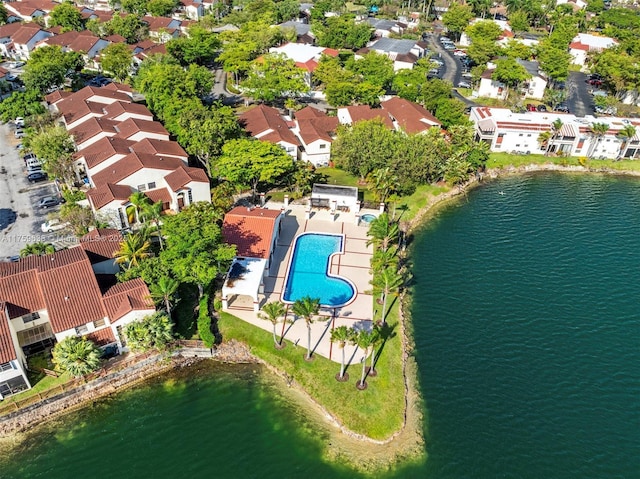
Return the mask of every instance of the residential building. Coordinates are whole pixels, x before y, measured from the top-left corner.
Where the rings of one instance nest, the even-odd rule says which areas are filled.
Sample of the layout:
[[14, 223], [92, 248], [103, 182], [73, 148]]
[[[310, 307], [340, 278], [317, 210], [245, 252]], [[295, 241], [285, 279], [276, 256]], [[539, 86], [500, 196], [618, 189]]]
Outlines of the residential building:
[[56, 342], [70, 336], [83, 336], [100, 338], [101, 345], [117, 344], [122, 351], [125, 343], [120, 331], [122, 327], [155, 311], [153, 304], [149, 299], [149, 291], [144, 283], [139, 279], [121, 283], [102, 292], [86, 250], [99, 250], [98, 243], [103, 242], [104, 254], [113, 251], [114, 246], [106, 240], [115, 236], [108, 232], [102, 238], [99, 233], [90, 238], [85, 237], [81, 240], [87, 249], [79, 246], [41, 256], [30, 256], [13, 263], [0, 263], [0, 393], [2, 397], [30, 387], [24, 371], [26, 367], [26, 357], [50, 347]]
[[[53, 36], [55, 34], [43, 29], [35, 23], [11, 23], [0, 26], [0, 53], [5, 57], [20, 60], [29, 60], [31, 52], [40, 41]], [[13, 2], [12, 6], [23, 2]], [[3, 5], [10, 5], [8, 2]]]
[[281, 46], [270, 48], [269, 53], [281, 54], [295, 62], [297, 66], [305, 71], [305, 81], [311, 88], [312, 84], [312, 74], [316, 67], [322, 55], [328, 55], [334, 57], [338, 57], [338, 51], [333, 49], [313, 46], [309, 44], [293, 43], [287, 43]]
[[310, 106], [308, 106], [296, 112], [295, 112], [292, 130], [300, 140], [300, 160], [310, 162], [316, 166], [326, 166], [329, 164], [331, 152], [331, 146], [336, 135], [335, 131], [339, 123], [338, 117], [330, 117], [324, 112]]
[[240, 115], [239, 122], [244, 129], [253, 137], [257, 139], [280, 145], [291, 156], [295, 159], [299, 158], [300, 141], [290, 128], [293, 125], [288, 124], [277, 109], [263, 104], [246, 111]]
[[388, 56], [393, 62], [395, 71], [403, 69], [412, 69], [415, 64], [419, 59], [424, 57], [428, 46], [425, 42], [403, 39], [382, 38], [357, 51], [355, 57], [361, 57], [371, 51]]
[[[530, 77], [521, 85], [521, 89], [522, 98], [529, 98], [539, 100], [543, 99], [547, 84], [547, 80], [540, 71], [538, 62], [518, 59], [517, 62], [524, 67]], [[489, 62], [486, 69], [481, 76], [477, 92], [479, 97], [493, 98], [505, 100], [509, 91], [508, 86], [501, 82], [492, 78], [495, 71], [496, 65]]]
[[389, 128], [411, 134], [423, 133], [433, 127], [440, 128], [441, 124], [436, 118], [423, 107], [418, 104], [399, 97], [393, 97], [390, 99], [382, 102], [379, 108], [372, 108], [367, 105], [363, 105], [344, 107], [338, 109], [337, 116], [341, 124], [351, 124], [359, 121], [366, 120], [378, 119]]
[[[625, 158], [629, 159], [640, 158], [640, 120], [611, 117], [596, 118], [591, 116], [579, 117], [569, 114], [539, 112], [513, 113], [510, 109], [499, 108], [477, 107], [471, 109], [470, 120], [475, 124], [476, 140], [486, 141], [492, 151], [514, 151], [534, 153], [559, 153], [570, 156], [581, 156], [595, 158]], [[628, 125], [635, 126], [637, 134], [628, 140], [619, 134]], [[596, 123], [605, 123], [609, 128], [604, 135], [598, 136], [591, 127]], [[554, 136], [546, 143], [540, 142], [540, 134], [544, 132], [550, 132]], [[561, 123], [557, 132], [553, 125], [559, 119]]]
[[585, 67], [589, 53], [600, 52], [605, 49], [611, 48], [619, 44], [618, 42], [612, 38], [583, 33], [578, 33], [569, 46], [569, 52], [573, 59], [571, 63]]
[[229, 303], [234, 296], [241, 295], [247, 295], [253, 298], [254, 310], [259, 311], [259, 299], [258, 295], [264, 293], [264, 279], [269, 273], [281, 227], [282, 213], [278, 210], [272, 210], [261, 208], [236, 207], [226, 214], [223, 221], [222, 234], [225, 242], [236, 246], [237, 252], [222, 289], [222, 304], [224, 309], [228, 308]]
[[301, 44], [311, 45], [315, 45], [316, 39], [314, 35], [311, 30], [311, 24], [297, 20], [291, 20], [278, 25], [284, 29], [291, 29], [295, 30], [296, 34], [296, 43]]

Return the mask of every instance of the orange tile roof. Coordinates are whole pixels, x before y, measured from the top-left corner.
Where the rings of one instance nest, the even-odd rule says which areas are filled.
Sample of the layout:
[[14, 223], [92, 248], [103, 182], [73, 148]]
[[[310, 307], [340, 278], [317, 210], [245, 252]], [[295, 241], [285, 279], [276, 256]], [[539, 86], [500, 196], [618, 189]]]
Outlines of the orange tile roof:
[[149, 310], [150, 312], [155, 309], [147, 285], [139, 278], [119, 283], [108, 289], [103, 296], [105, 307], [112, 322], [116, 321], [128, 313], [135, 310]]
[[111, 202], [116, 200], [126, 202], [133, 192], [134, 191], [129, 185], [118, 185], [107, 183], [107, 184], [98, 186], [98, 187], [89, 189], [86, 194], [89, 200], [95, 209], [100, 209]]
[[161, 157], [144, 153], [136, 153], [135, 152], [127, 155], [108, 167], [91, 176], [92, 181], [96, 187], [109, 183], [116, 184], [125, 179], [134, 173], [144, 168], [160, 170], [168, 170], [172, 171], [184, 165], [183, 161], [174, 157]]
[[146, 191], [145, 194], [149, 199], [153, 203], [161, 202], [163, 205], [171, 202], [171, 196], [169, 190], [166, 188], [159, 188], [152, 190]]
[[147, 153], [157, 155], [175, 156], [175, 157], [187, 159], [189, 155], [184, 150], [177, 142], [171, 141], [146, 138], [134, 144], [132, 148], [133, 151], [141, 153]]
[[9, 328], [8, 319], [5, 314], [6, 304], [0, 300], [0, 364], [3, 364], [13, 360], [17, 359], [17, 356], [14, 345]]
[[161, 123], [154, 121], [143, 120], [135, 118], [130, 118], [117, 124], [118, 137], [127, 139], [139, 132], [144, 132], [165, 135], [168, 140], [169, 134], [168, 132]]
[[80, 238], [80, 245], [85, 251], [91, 263], [93, 264], [115, 258], [114, 254], [119, 250], [123, 237], [119, 230], [113, 229], [102, 229], [96, 228]]
[[13, 22], [0, 26], [0, 38], [10, 38], [19, 30], [23, 28], [31, 29], [35, 31], [40, 30], [40, 26], [34, 23], [27, 23]]
[[105, 117], [111, 119], [115, 118], [125, 113], [129, 113], [147, 117], [148, 121], [153, 121], [153, 115], [146, 106], [137, 103], [121, 102], [115, 102], [109, 105], [108, 105], [103, 108]]
[[57, 90], [52, 93], [45, 96], [45, 100], [48, 104], [53, 105], [73, 94], [71, 93], [73, 92], [69, 92], [62, 90]]
[[132, 148], [135, 144], [135, 142], [111, 136], [102, 138], [101, 139], [83, 149], [78, 152], [78, 156], [84, 157], [88, 167], [90, 169], [95, 167], [104, 161], [116, 155], [126, 155], [132, 152]]
[[358, 105], [356, 106], [350, 106], [346, 107], [353, 123], [364, 120], [380, 119], [388, 128], [393, 129], [393, 124], [387, 113], [381, 109], [374, 109], [367, 105]]
[[280, 214], [279, 210], [273, 210], [257, 208], [236, 207], [227, 213], [224, 218], [222, 230], [223, 237], [226, 242], [237, 246], [237, 256], [268, 259], [271, 253], [271, 242], [276, 221]]
[[[46, 308], [53, 332], [58, 333], [106, 317], [106, 311], [103, 305], [99, 288], [88, 257], [82, 248], [75, 247], [42, 256], [30, 256], [1, 269], [2, 283], [10, 279], [9, 289], [0, 293], [2, 300], [8, 303], [11, 317], [19, 316]], [[22, 305], [9, 303], [13, 301], [22, 301]]]
[[179, 190], [192, 181], [199, 182], [209, 183], [209, 179], [203, 169], [191, 167], [182, 166], [165, 176], [165, 181], [174, 192]]
[[[264, 105], [260, 105], [246, 112], [239, 116], [241, 125], [248, 131], [251, 136], [257, 137], [264, 141], [268, 141], [272, 143], [284, 142], [296, 145], [300, 144], [299, 140], [289, 128], [277, 109]], [[271, 130], [268, 134], [264, 133]]]
[[441, 126], [441, 123], [428, 111], [420, 105], [399, 97], [394, 97], [381, 103], [381, 108], [389, 113], [398, 123], [406, 133], [418, 133], [429, 129], [434, 126]]
[[298, 122], [300, 136], [306, 144], [309, 144], [320, 139], [330, 142], [334, 141], [332, 137], [339, 123], [338, 117], [330, 117], [325, 115], [324, 117], [319, 117], [307, 119], [300, 119]]
[[81, 145], [86, 141], [102, 133], [109, 136], [114, 136], [117, 134], [116, 127], [119, 123], [109, 119], [98, 117], [92, 117], [83, 122], [70, 130], [69, 133], [75, 140], [76, 144]]
[[116, 342], [115, 336], [111, 327], [106, 327], [99, 330], [90, 333], [85, 335], [84, 337], [90, 340], [99, 346], [105, 346], [112, 343]]
[[[36, 29], [30, 28], [22, 28], [12, 35], [12, 40], [14, 44], [27, 44], [40, 30], [40, 28]], [[18, 4], [21, 2], [15, 2]], [[30, 16], [30, 13], [26, 14]]]

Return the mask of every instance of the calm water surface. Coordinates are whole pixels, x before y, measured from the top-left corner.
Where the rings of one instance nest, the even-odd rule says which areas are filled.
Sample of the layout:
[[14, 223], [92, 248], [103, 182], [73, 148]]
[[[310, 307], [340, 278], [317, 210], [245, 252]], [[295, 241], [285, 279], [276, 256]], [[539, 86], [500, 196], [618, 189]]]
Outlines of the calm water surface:
[[[409, 467], [377, 477], [412, 478], [640, 478], [640, 182], [630, 179], [540, 174], [503, 180], [471, 192], [467, 200], [444, 208], [417, 235], [411, 249], [416, 283], [413, 308], [420, 378], [428, 410], [428, 460], [426, 465]], [[301, 407], [255, 366], [239, 367], [206, 364], [167, 376], [76, 413], [31, 435], [14, 452], [0, 456], [0, 478], [122, 477], [127, 478], [353, 478], [359, 476], [345, 467], [323, 462], [320, 451], [328, 436], [306, 417]]]

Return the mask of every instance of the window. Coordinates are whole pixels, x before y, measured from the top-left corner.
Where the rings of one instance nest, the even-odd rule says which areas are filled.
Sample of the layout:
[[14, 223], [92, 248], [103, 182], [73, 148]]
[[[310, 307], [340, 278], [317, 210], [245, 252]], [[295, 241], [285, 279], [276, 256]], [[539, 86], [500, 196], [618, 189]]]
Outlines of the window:
[[40, 318], [39, 313], [35, 312], [33, 313], [32, 313], [25, 315], [22, 316], [23, 323], [26, 324], [30, 322]]
[[327, 145], [325, 144], [320, 144], [319, 147], [321, 149], [325, 149]]
[[76, 334], [79, 335], [83, 335], [87, 333], [88, 332], [88, 328], [86, 325], [82, 325], [75, 328]]
[[522, 137], [523, 137], [523, 134], [521, 133], [517, 136]]
[[148, 182], [148, 187], [151, 191], [151, 189], [155, 189], [156, 187], [156, 183], [154, 182], [150, 182], [149, 184]]
[[190, 188], [188, 191], [188, 198], [189, 204], [192, 204], [193, 202], [192, 191]]
[[104, 318], [103, 318], [93, 322], [93, 325], [95, 329], [105, 326], [106, 323]]
[[146, 189], [146, 185], [144, 184], [140, 185], [137, 186], [138, 191], [145, 191]]
[[1, 372], [14, 369], [13, 366], [14, 365], [10, 362], [5, 363], [1, 364], [0, 365], [0, 372]]
[[531, 134], [527, 134], [527, 137], [531, 137]]

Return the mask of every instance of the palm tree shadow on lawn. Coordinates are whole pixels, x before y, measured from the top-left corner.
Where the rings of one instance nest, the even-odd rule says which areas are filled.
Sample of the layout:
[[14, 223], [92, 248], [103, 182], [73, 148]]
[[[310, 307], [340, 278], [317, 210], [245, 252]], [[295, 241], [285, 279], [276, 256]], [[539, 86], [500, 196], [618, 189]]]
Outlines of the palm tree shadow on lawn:
[[330, 329], [333, 318], [329, 317], [327, 321], [327, 323], [324, 330], [318, 339], [311, 351], [311, 358], [314, 355], [317, 348], [329, 329]]

